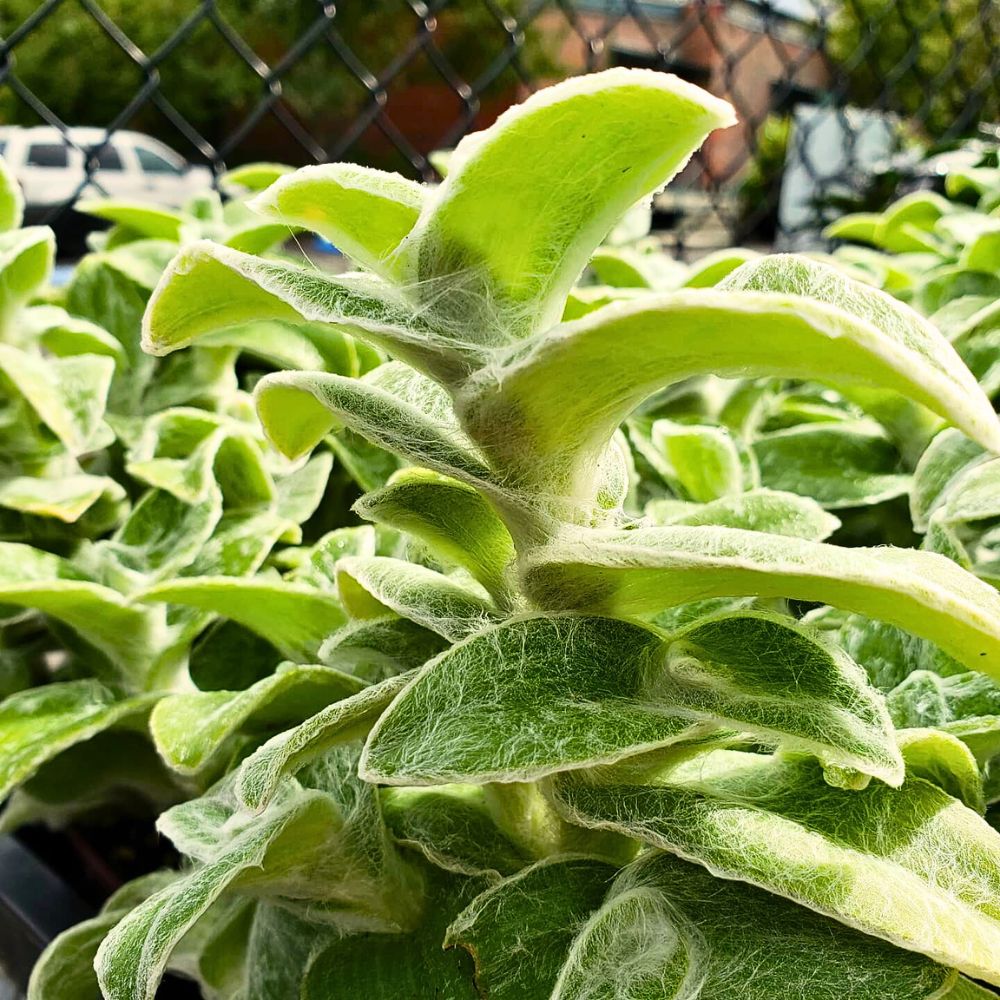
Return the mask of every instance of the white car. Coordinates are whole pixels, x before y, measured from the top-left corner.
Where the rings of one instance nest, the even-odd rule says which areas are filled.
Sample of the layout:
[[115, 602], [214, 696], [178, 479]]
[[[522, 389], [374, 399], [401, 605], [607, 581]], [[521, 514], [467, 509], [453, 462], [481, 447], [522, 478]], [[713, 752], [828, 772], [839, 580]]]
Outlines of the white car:
[[[47, 210], [84, 197], [102, 197], [150, 202], [177, 207], [191, 196], [212, 186], [212, 173], [207, 167], [193, 166], [169, 147], [149, 136], [131, 131], [116, 131], [105, 144], [107, 132], [102, 128], [76, 127], [68, 129], [68, 136], [56, 128], [47, 126], [31, 127], [3, 126], [0, 130], [0, 151], [23, 189], [27, 215], [38, 217]], [[95, 167], [88, 180], [86, 168], [88, 154]]]

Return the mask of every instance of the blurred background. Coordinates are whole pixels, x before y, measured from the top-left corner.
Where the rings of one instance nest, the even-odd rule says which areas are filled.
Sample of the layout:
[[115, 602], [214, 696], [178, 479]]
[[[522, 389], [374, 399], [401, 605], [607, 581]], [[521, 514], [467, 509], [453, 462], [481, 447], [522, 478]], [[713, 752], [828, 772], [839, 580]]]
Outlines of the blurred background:
[[614, 66], [644, 67], [676, 74], [733, 102], [740, 126], [712, 137], [685, 172], [655, 203], [654, 226], [672, 252], [689, 258], [731, 244], [798, 248], [815, 244], [824, 221], [845, 210], [883, 205], [891, 192], [935, 185], [944, 163], [927, 155], [996, 144], [1000, 107], [1000, 3], [986, 0], [343, 0], [0, 0], [0, 147], [26, 188], [30, 221], [54, 223], [69, 246], [75, 199], [96, 194], [177, 204], [225, 170], [255, 159], [297, 164], [346, 159], [432, 180], [438, 177], [432, 152], [450, 147], [537, 88], [567, 76]]

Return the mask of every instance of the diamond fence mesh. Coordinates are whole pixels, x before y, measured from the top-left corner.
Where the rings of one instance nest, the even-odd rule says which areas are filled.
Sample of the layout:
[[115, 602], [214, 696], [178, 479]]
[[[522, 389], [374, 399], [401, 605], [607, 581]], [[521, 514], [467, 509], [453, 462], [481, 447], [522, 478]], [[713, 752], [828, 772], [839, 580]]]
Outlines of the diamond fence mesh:
[[[72, 195], [45, 206], [43, 221], [58, 220], [81, 193], [102, 189], [102, 153], [119, 130], [135, 130], [162, 140], [192, 162], [207, 164], [217, 177], [225, 168], [258, 158], [300, 164], [346, 158], [433, 180], [432, 151], [453, 146], [466, 132], [486, 126], [506, 107], [555, 79], [619, 64], [671, 71], [733, 102], [741, 124], [712, 138], [680, 177], [656, 202], [658, 224], [676, 253], [691, 254], [733, 243], [785, 244], [813, 238], [824, 217], [839, 207], [882, 198], [906, 170], [906, 149], [940, 147], [986, 130], [1000, 119], [1000, 4], [992, 0], [416, 0], [0, 0], [0, 123], [52, 127], [84, 165]], [[78, 125], [98, 126], [81, 141]]]

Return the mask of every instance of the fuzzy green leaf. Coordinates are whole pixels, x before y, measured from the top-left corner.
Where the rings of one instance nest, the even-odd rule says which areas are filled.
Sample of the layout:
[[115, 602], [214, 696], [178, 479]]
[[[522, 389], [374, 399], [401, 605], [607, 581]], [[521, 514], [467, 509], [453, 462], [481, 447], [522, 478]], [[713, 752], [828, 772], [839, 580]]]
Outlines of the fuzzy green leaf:
[[121, 691], [109, 688], [92, 679], [44, 685], [17, 693], [0, 702], [0, 800], [4, 799], [15, 786], [23, 782], [45, 763], [68, 748], [118, 724], [139, 722], [156, 701], [156, 696], [125, 697]]
[[830, 425], [820, 424], [795, 427], [762, 436], [754, 441], [753, 448], [759, 464], [762, 483], [767, 487], [810, 496], [829, 510], [878, 503], [908, 493], [911, 478], [900, 471], [900, 457], [891, 443], [874, 423], [846, 421]]
[[785, 1000], [791, 996], [820, 1000], [932, 1000], [945, 996], [959, 1000], [948, 988], [959, 977], [919, 955], [893, 947], [749, 885], [719, 880], [703, 869], [662, 852], [650, 852], [619, 873], [602, 908], [586, 923], [571, 949], [551, 1000], [578, 1000], [598, 996], [627, 996], [632, 1000], [682, 1000], [696, 982], [698, 995], [713, 1000]]
[[140, 237], [180, 242], [184, 225], [193, 221], [189, 216], [171, 209], [145, 202], [134, 202], [117, 199], [82, 199], [74, 206], [77, 211], [127, 228]]
[[426, 788], [386, 788], [382, 793], [383, 815], [397, 842], [418, 850], [433, 864], [448, 871], [468, 875], [484, 875], [493, 879], [519, 871], [533, 860], [530, 854], [499, 828], [492, 814], [482, 786], [453, 784]]
[[182, 605], [221, 615], [238, 622], [266, 639], [286, 656], [302, 664], [314, 660], [324, 639], [347, 621], [344, 611], [334, 595], [303, 586], [266, 578], [199, 577], [194, 576], [161, 583], [143, 592], [140, 600]]
[[99, 993], [93, 962], [100, 944], [118, 921], [132, 908], [177, 877], [175, 872], [154, 872], [128, 883], [119, 889], [108, 899], [99, 915], [65, 930], [49, 943], [33, 968], [27, 994], [28, 1000], [93, 1000]]
[[705, 865], [718, 876], [749, 882], [866, 932], [995, 984], [1000, 980], [1000, 915], [994, 902], [1000, 883], [1000, 835], [975, 813], [927, 781], [912, 777], [898, 790], [877, 782], [854, 792], [829, 787], [816, 761], [716, 750], [655, 766], [647, 776], [621, 782], [609, 773], [599, 784], [568, 774], [557, 779], [557, 805], [569, 821], [620, 831]]
[[399, 386], [389, 381], [391, 375], [380, 368], [361, 381], [330, 374], [288, 372], [267, 376], [257, 385], [256, 396], [260, 419], [272, 443], [286, 456], [295, 457], [306, 452], [322, 439], [338, 422], [359, 433], [377, 445], [442, 474], [479, 484], [489, 479], [489, 468], [457, 427], [443, 424], [439, 412], [427, 412], [399, 392]]
[[663, 454], [672, 480], [676, 480], [685, 497], [696, 502], [706, 503], [723, 497], [737, 495], [744, 491], [744, 471], [740, 452], [728, 429], [720, 427], [678, 424], [668, 420], [657, 420], [652, 424], [651, 444]]
[[765, 489], [757, 489], [704, 504], [679, 503], [674, 501], [653, 501], [647, 505], [646, 513], [653, 525], [682, 525], [695, 526], [712, 525], [772, 533], [822, 542], [840, 526], [839, 520], [810, 498], [795, 494]]
[[470, 486], [424, 470], [408, 469], [397, 473], [383, 489], [363, 496], [354, 506], [355, 512], [365, 519], [389, 526], [416, 536], [448, 562], [466, 568], [501, 604], [509, 598], [505, 571], [514, 558], [514, 545], [506, 526], [479, 492]]
[[967, 471], [987, 461], [989, 457], [978, 444], [953, 429], [946, 429], [934, 438], [921, 457], [914, 472], [910, 506], [914, 526], [921, 531], [925, 531], [931, 516], [955, 489], [957, 483]]
[[735, 122], [730, 106], [668, 74], [612, 70], [563, 82], [539, 92], [504, 114], [489, 130], [466, 137], [454, 151], [444, 183], [430, 196], [417, 224], [399, 251], [410, 262], [408, 276], [449, 336], [490, 345], [551, 327], [560, 317], [567, 294], [595, 248], [629, 207], [670, 180], [713, 129]]
[[447, 932], [445, 946], [466, 948], [476, 963], [476, 982], [482, 994], [496, 1000], [549, 1000], [576, 933], [603, 901], [617, 869], [601, 860], [581, 857], [545, 860], [486, 890], [455, 918]]
[[343, 558], [337, 565], [338, 583], [342, 599], [354, 614], [367, 618], [383, 616], [388, 609], [454, 642], [497, 621], [499, 616], [495, 607], [483, 591], [422, 566], [397, 559], [379, 556], [363, 557]]
[[21, 188], [5, 160], [0, 156], [0, 231], [14, 230], [21, 226], [24, 206], [24, 201]]
[[157, 356], [170, 353], [207, 334], [259, 320], [323, 323], [358, 337], [421, 369], [443, 377], [454, 377], [462, 366], [431, 338], [432, 334], [397, 289], [373, 275], [358, 273], [335, 276], [281, 261], [271, 261], [201, 240], [183, 249], [164, 273], [151, 298], [143, 319], [142, 349]]
[[212, 691], [171, 695], [158, 702], [150, 720], [150, 729], [158, 751], [172, 769], [184, 774], [194, 774], [205, 769], [237, 733], [251, 734], [261, 739], [313, 715], [329, 704], [355, 694], [365, 687], [362, 681], [328, 667], [284, 664], [270, 677], [261, 680], [244, 691]]
[[895, 548], [851, 549], [798, 539], [728, 528], [670, 527], [615, 531], [569, 531], [525, 562], [524, 577], [527, 588], [540, 606], [617, 614], [656, 613], [665, 607], [707, 597], [736, 596], [784, 597], [827, 603], [890, 623], [933, 642], [970, 668], [1000, 679], [1000, 594], [947, 558], [933, 553]]
[[363, 689], [357, 694], [332, 704], [296, 727], [272, 738], [243, 762], [237, 776], [236, 793], [241, 802], [251, 811], [258, 812], [271, 801], [284, 775], [293, 773], [332, 747], [364, 736], [394, 697], [405, 687], [410, 677], [406, 674], [392, 677]]
[[66, 623], [84, 639], [106, 655], [131, 683], [140, 685], [150, 664], [150, 654], [163, 634], [162, 620], [148, 609], [133, 606], [118, 592], [94, 582], [67, 561], [48, 553], [17, 543], [0, 543], [0, 602], [37, 610]]
[[[903, 393], [948, 418], [987, 447], [1000, 449], [1000, 423], [975, 380], [946, 340], [920, 316], [885, 295], [872, 306], [866, 297], [883, 295], [849, 281], [834, 270], [796, 257], [768, 258], [768, 269], [753, 261], [735, 270], [718, 288], [651, 295], [637, 301], [611, 305], [548, 333], [526, 352], [514, 354], [498, 373], [487, 371], [475, 377], [457, 400], [466, 429], [487, 451], [496, 468], [510, 472], [516, 482], [538, 489], [586, 493], [589, 470], [619, 423], [654, 390], [697, 374], [743, 376], [749, 373], [842, 382], [862, 381]], [[830, 281], [835, 293], [825, 302], [816, 287]], [[756, 290], [769, 284], [789, 286], [799, 292]]]
[[55, 256], [55, 236], [49, 228], [38, 226], [0, 232], [0, 328], [9, 336], [8, 328], [18, 310], [28, 302], [47, 280], [51, 272]]
[[439, 1000], [476, 1000], [480, 995], [474, 985], [472, 963], [462, 951], [443, 951], [442, 944], [448, 923], [483, 885], [483, 879], [464, 879], [429, 866], [424, 866], [425, 912], [417, 928], [408, 935], [382, 933], [344, 937], [332, 942], [311, 961], [297, 993], [299, 1000], [395, 1000], [423, 997]]
[[37, 416], [72, 454], [80, 454], [92, 448], [94, 439], [101, 429], [109, 389], [115, 366], [112, 358], [87, 355], [46, 360], [0, 343], [0, 370], [5, 384], [9, 381], [11, 391], [21, 395]]
[[364, 267], [391, 279], [400, 277], [400, 264], [392, 255], [415, 224], [425, 199], [423, 187], [398, 175], [348, 163], [337, 163], [306, 167], [279, 178], [248, 205], [253, 211], [268, 218], [318, 233]]
[[835, 646], [823, 644], [811, 630], [775, 615], [747, 612], [698, 621], [667, 639], [643, 626], [613, 619], [573, 616], [520, 619], [476, 635], [428, 663], [381, 717], [370, 734], [359, 765], [365, 779], [386, 784], [420, 784], [448, 782], [524, 781], [562, 770], [616, 761], [652, 748], [694, 738], [720, 727], [748, 731], [899, 784], [903, 770], [882, 698], [870, 688], [862, 671]]

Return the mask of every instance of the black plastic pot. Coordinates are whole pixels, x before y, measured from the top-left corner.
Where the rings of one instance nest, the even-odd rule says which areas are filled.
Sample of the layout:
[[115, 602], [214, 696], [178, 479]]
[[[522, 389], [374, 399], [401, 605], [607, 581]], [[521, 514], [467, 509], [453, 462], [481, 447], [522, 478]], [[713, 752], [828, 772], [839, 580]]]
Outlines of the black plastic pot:
[[32, 967], [45, 946], [64, 929], [92, 915], [92, 911], [70, 886], [13, 837], [0, 835], [0, 1000], [17, 999], [25, 989]]

